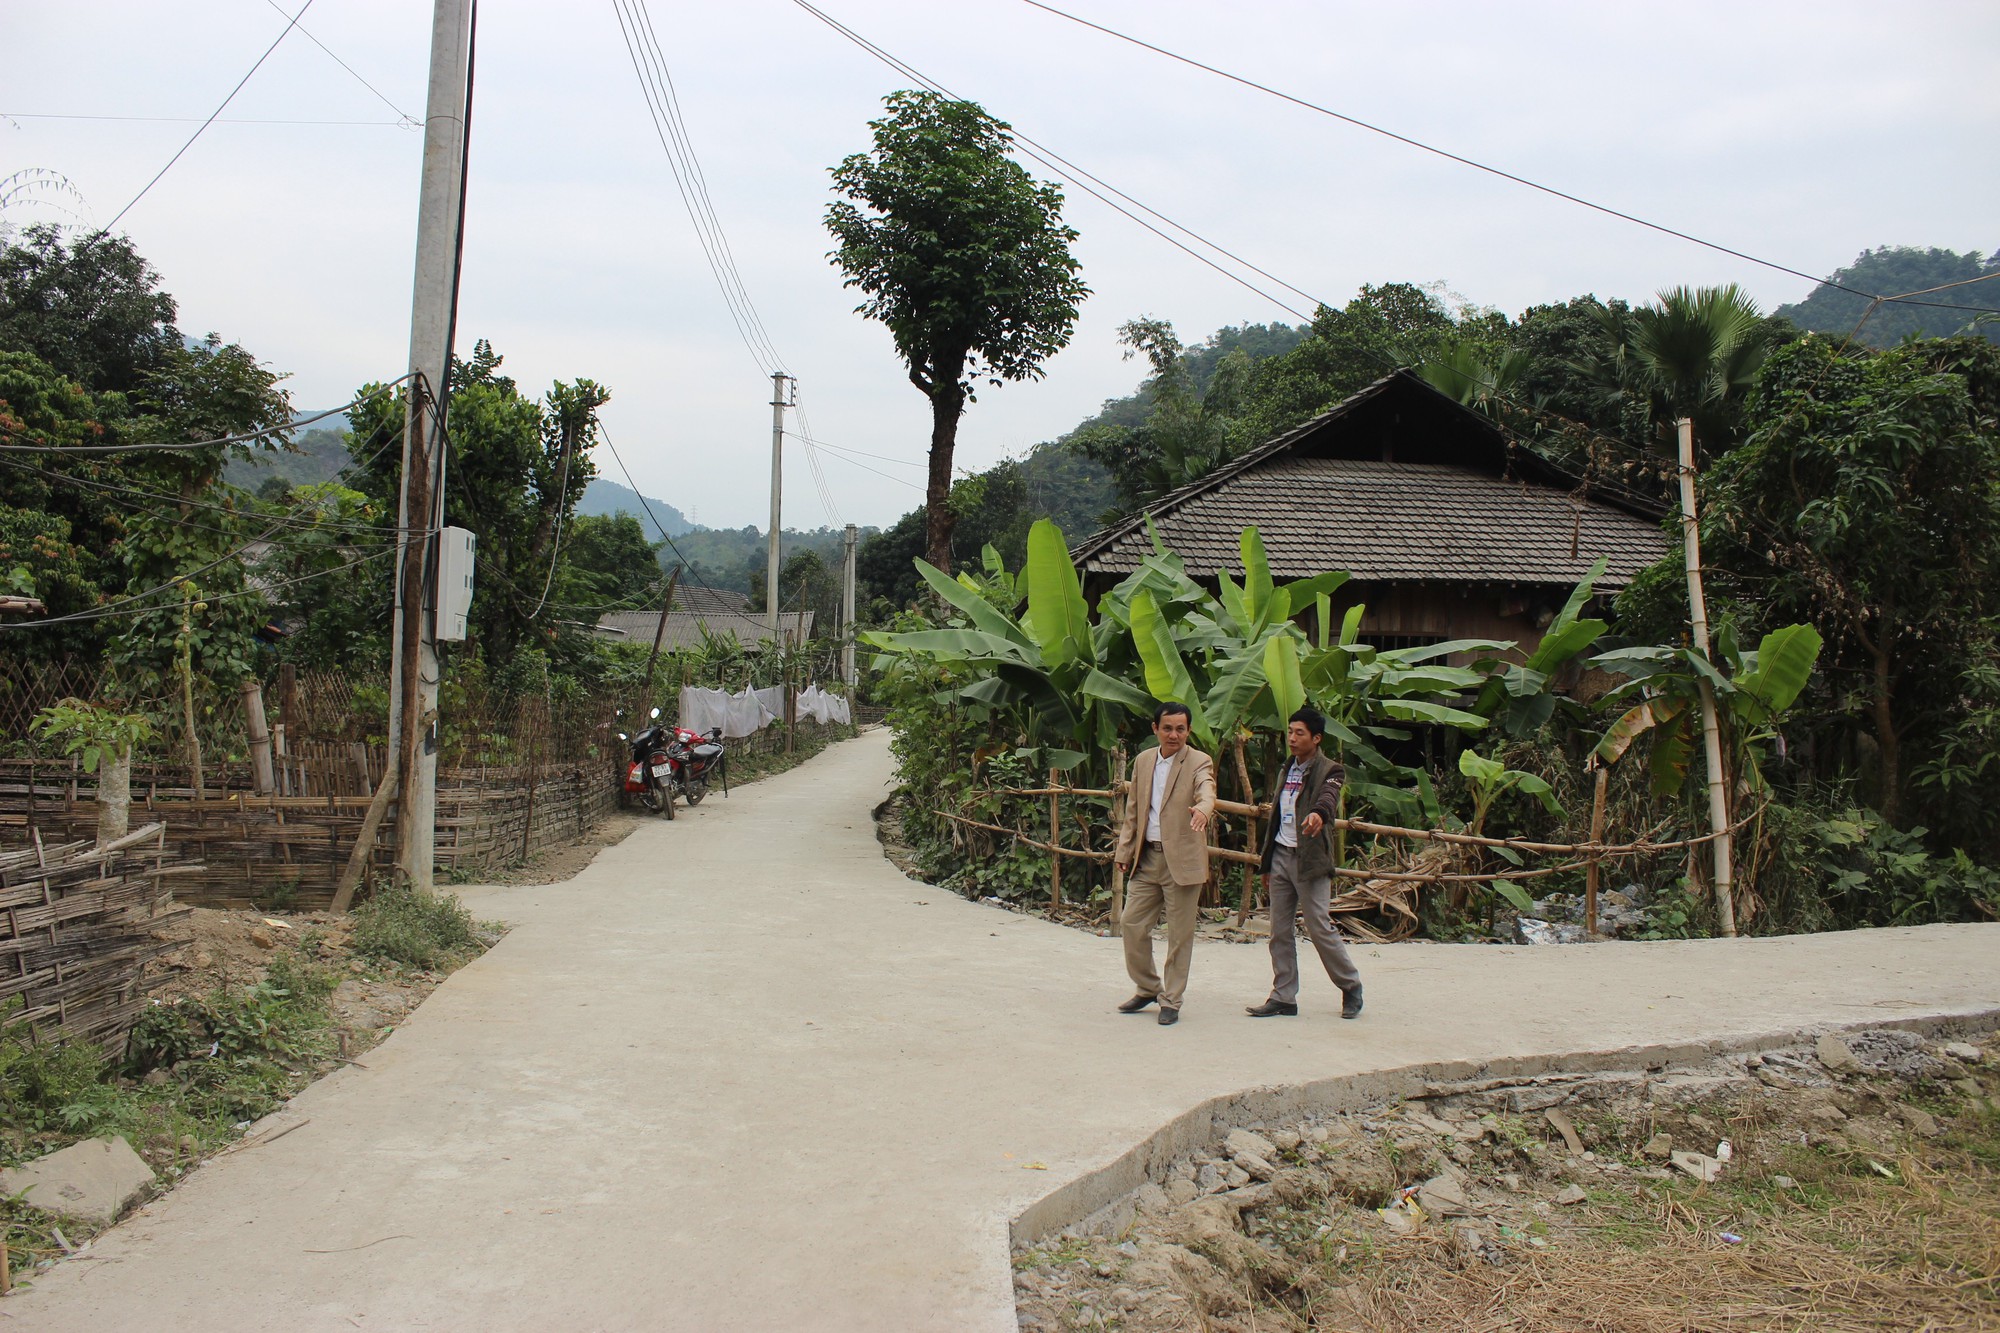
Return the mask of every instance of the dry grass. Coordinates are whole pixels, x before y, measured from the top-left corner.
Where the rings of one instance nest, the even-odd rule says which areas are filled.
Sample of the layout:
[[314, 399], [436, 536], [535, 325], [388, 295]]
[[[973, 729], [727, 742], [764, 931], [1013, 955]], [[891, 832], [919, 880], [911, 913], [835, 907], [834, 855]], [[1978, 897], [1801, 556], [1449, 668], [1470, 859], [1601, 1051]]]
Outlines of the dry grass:
[[[1798, 1204], [1760, 1216], [1738, 1244], [1726, 1243], [1708, 1216], [1706, 1190], [1653, 1196], [1651, 1217], [1638, 1197], [1603, 1208], [1605, 1224], [1595, 1238], [1538, 1250], [1521, 1246], [1504, 1268], [1462, 1263], [1441, 1236], [1415, 1236], [1385, 1250], [1380, 1264], [1309, 1316], [1311, 1328], [1350, 1333], [1404, 1333], [1445, 1328], [1473, 1333], [1653, 1333], [1716, 1330], [1852, 1333], [2000, 1329], [2000, 1190], [1991, 1171], [1966, 1154], [1942, 1152], [1901, 1156], [1888, 1180], [1860, 1162], [1867, 1175], [1829, 1175], [1817, 1206]], [[1649, 1233], [1636, 1245], [1634, 1223]]]

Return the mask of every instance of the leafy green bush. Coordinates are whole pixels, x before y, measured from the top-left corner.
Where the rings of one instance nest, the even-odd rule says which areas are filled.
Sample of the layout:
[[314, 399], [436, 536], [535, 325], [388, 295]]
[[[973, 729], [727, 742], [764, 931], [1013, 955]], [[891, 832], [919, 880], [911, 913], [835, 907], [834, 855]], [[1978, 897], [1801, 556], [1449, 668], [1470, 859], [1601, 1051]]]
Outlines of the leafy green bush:
[[1941, 856], [1927, 846], [1927, 829], [1898, 829], [1873, 810], [1851, 806], [1830, 811], [1771, 804], [1764, 817], [1775, 825], [1765, 834], [1772, 855], [1756, 882], [1770, 909], [1771, 926], [1785, 930], [1896, 926], [1982, 918], [2000, 909], [2000, 867], [1978, 863], [1959, 848]]
[[385, 962], [396, 962], [429, 970], [462, 954], [479, 952], [481, 943], [472, 915], [455, 895], [421, 891], [400, 881], [381, 890], [355, 913], [356, 923], [351, 945], [356, 953]]

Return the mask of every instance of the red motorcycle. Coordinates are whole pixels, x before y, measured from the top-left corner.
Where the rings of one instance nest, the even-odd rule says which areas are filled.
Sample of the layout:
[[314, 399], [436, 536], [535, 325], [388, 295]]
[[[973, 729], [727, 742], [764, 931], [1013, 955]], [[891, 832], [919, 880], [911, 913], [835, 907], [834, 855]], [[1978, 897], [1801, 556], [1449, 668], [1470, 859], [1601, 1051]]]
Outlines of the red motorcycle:
[[[698, 805], [707, 793], [711, 780], [719, 780], [727, 796], [726, 752], [721, 742], [721, 727], [712, 728], [706, 735], [681, 727], [669, 728], [656, 724], [633, 736], [618, 734], [633, 747], [623, 790], [638, 797], [645, 809], [674, 819], [674, 798], [680, 795], [691, 806]], [[650, 716], [657, 720], [660, 709], [654, 708]]]

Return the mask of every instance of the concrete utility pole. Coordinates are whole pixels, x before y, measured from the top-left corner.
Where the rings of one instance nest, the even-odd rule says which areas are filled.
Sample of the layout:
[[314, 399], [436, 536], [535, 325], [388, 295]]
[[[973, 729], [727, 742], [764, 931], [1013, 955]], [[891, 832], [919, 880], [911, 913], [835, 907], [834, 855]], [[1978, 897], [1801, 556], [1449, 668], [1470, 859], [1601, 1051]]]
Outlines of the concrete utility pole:
[[[1712, 831], [1713, 870], [1718, 914], [1724, 936], [1736, 935], [1733, 902], [1733, 847], [1716, 703], [1711, 683], [1704, 677], [1698, 681]], [[1705, 659], [1711, 659], [1708, 624], [1702, 581], [1695, 489], [1695, 463], [1691, 420], [1683, 417], [1676, 422], [1679, 457], [1679, 481], [1686, 576], [1690, 602], [1692, 639], [1695, 650]]]
[[439, 663], [433, 619], [434, 532], [441, 526], [443, 476], [441, 418], [446, 387], [462, 194], [470, 52], [470, 0], [435, 0], [412, 310], [410, 370], [419, 377], [408, 390], [399, 511], [398, 570], [394, 620], [389, 747], [399, 786], [398, 865], [413, 884], [428, 889], [432, 883], [436, 788]]
[[857, 526], [852, 523], [845, 525], [843, 549], [842, 660], [841, 670], [842, 679], [851, 689], [856, 683], [855, 660], [855, 637]]
[[767, 538], [767, 618], [772, 644], [777, 647], [779, 640], [779, 590], [783, 429], [784, 425], [784, 409], [788, 405], [784, 385], [791, 377], [780, 371], [772, 373], [773, 397], [771, 404], [773, 411], [770, 520]]

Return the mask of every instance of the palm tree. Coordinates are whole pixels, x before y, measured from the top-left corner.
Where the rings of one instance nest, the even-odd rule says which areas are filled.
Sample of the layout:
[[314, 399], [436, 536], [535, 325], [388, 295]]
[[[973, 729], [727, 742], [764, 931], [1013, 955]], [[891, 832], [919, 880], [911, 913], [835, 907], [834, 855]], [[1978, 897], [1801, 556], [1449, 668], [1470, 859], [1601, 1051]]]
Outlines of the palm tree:
[[1658, 304], [1626, 310], [1608, 306], [1597, 315], [1614, 343], [1611, 355], [1586, 369], [1612, 400], [1636, 399], [1646, 404], [1662, 446], [1671, 448], [1673, 423], [1683, 417], [1693, 421], [1697, 439], [1711, 451], [1732, 445], [1740, 431], [1740, 407], [1773, 343], [1774, 328], [1740, 287], [1733, 283], [1721, 287], [1669, 288], [1658, 293]]

